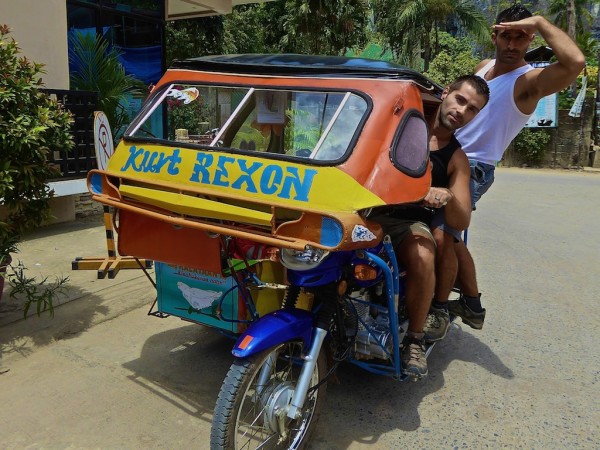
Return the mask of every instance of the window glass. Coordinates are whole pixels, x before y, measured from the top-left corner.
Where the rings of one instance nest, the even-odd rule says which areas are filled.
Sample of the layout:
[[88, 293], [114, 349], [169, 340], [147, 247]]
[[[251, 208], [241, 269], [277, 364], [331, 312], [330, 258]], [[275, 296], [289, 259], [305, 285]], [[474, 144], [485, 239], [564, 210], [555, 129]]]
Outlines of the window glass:
[[148, 136], [148, 125], [164, 106], [167, 112], [167, 129], [163, 136], [154, 137], [188, 143], [260, 152], [280, 154], [300, 158], [307, 158], [323, 161], [338, 161], [348, 153], [351, 141], [357, 133], [368, 108], [367, 102], [361, 96], [348, 92], [322, 92], [258, 89], [243, 87], [224, 87], [176, 84], [157, 93], [147, 109], [127, 132], [134, 136]]
[[429, 147], [428, 146], [428, 132], [426, 124], [423, 118], [415, 113], [410, 114], [408, 119], [401, 124], [399, 133], [394, 142], [392, 150], [392, 158], [395, 164], [403, 171], [410, 175], [419, 176], [423, 174], [427, 167]]
[[120, 11], [121, 11], [154, 16], [160, 16], [162, 7], [161, 3], [165, 0], [120, 0], [118, 1], [103, 2], [108, 6], [112, 7]]

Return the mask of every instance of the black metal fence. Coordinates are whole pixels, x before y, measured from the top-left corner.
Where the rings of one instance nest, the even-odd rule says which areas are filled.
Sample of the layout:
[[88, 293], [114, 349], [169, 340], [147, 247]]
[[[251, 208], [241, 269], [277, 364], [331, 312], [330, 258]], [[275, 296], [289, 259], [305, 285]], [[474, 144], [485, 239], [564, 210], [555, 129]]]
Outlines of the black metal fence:
[[73, 114], [74, 122], [72, 126], [72, 132], [75, 144], [74, 148], [70, 151], [56, 151], [52, 157], [52, 162], [60, 166], [61, 176], [55, 180], [85, 178], [89, 170], [97, 167], [95, 154], [93, 129], [94, 113], [98, 108], [98, 92], [88, 91], [45, 89], [44, 91], [58, 100], [67, 109]]

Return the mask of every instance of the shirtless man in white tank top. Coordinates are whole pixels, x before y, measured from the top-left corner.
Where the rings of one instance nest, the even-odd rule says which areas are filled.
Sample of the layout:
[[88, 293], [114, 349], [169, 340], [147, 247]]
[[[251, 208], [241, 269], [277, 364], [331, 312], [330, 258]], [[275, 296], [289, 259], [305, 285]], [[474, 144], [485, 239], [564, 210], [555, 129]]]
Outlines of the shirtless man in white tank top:
[[[456, 131], [456, 136], [470, 161], [471, 169], [471, 193], [473, 205], [493, 182], [495, 166], [510, 143], [524, 126], [541, 98], [566, 88], [579, 74], [585, 66], [584, 55], [568, 35], [541, 16], [534, 16], [518, 3], [498, 14], [491, 37], [496, 49], [496, 59], [482, 61], [474, 72], [486, 80], [490, 89], [490, 99], [488, 105], [468, 125]], [[448, 303], [439, 310], [432, 310], [430, 315], [451, 313], [462, 318], [463, 322], [478, 330], [482, 328], [486, 312], [481, 306], [479, 289], [477, 285], [474, 262], [463, 241], [455, 244], [459, 265], [457, 281], [463, 293], [458, 301], [447, 302], [448, 297], [435, 299], [439, 303]], [[527, 64], [524, 57], [537, 31], [557, 57], [557, 62], [543, 68], [534, 68]], [[441, 283], [442, 290], [449, 294], [455, 282], [453, 275], [438, 274], [437, 283]], [[428, 324], [446, 326], [446, 320], [428, 320]], [[431, 329], [431, 334], [440, 334], [439, 330]]]

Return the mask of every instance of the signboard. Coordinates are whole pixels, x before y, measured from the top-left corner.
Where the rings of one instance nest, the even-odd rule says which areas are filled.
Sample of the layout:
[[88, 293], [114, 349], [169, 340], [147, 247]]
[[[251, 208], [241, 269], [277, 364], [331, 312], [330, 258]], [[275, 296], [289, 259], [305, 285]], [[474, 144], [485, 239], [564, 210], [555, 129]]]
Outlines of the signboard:
[[535, 128], [539, 127], [554, 128], [558, 127], [558, 116], [557, 112], [558, 94], [555, 93], [540, 99], [534, 112], [530, 117], [525, 127]]
[[[547, 128], [554, 128], [558, 127], [558, 94], [555, 93], [540, 99], [534, 112], [530, 117], [525, 127], [534, 128], [544, 127]], [[551, 64], [548, 62], [530, 62], [531, 65], [536, 68], [541, 68]]]
[[98, 169], [102, 170], [106, 169], [108, 160], [114, 152], [113, 139], [108, 119], [103, 111], [94, 111], [94, 143]]

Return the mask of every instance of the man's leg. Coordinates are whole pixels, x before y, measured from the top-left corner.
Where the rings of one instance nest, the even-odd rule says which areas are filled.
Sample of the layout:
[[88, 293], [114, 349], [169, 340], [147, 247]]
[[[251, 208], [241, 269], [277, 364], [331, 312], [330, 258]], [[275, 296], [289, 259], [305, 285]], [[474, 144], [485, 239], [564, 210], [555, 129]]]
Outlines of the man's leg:
[[404, 372], [417, 378], [420, 378], [428, 374], [427, 363], [424, 351], [423, 328], [426, 320], [435, 286], [434, 257], [435, 245], [431, 236], [410, 233], [402, 241], [397, 249], [398, 258], [406, 269], [405, 296], [406, 305], [409, 322], [407, 334], [402, 344], [401, 358]]
[[[464, 242], [461, 241], [455, 244], [455, 250], [458, 262], [458, 267], [457, 282], [461, 290], [461, 295], [458, 300], [449, 302], [449, 310], [453, 315], [460, 316], [463, 322], [476, 329], [481, 329], [485, 318], [485, 310], [481, 306], [480, 295], [477, 283], [475, 265], [472, 257]], [[475, 211], [475, 204], [481, 197], [491, 186], [494, 181], [495, 166], [470, 160], [471, 172], [470, 186], [472, 206]]]
[[430, 343], [438, 341], [445, 337], [450, 325], [450, 320], [448, 308], [448, 299], [455, 282], [458, 268], [458, 264], [454, 250], [454, 245], [455, 237], [451, 234], [443, 230], [441, 226], [433, 229], [433, 234], [436, 244], [435, 267], [436, 281], [434, 297], [431, 307], [424, 326], [424, 336], [425, 342]]
[[458, 270], [458, 262], [455, 250], [455, 240], [453, 236], [445, 232], [440, 228], [434, 228], [433, 234], [436, 244], [435, 265], [436, 281], [434, 297], [434, 301], [441, 303], [447, 302], [450, 294], [455, 284]]
[[473, 328], [478, 329], [482, 329], [485, 318], [486, 310], [482, 307], [476, 279], [476, 273], [473, 259], [465, 244], [461, 241], [455, 245], [459, 267], [457, 281], [461, 290], [461, 295], [458, 300], [448, 302], [449, 312], [453, 315], [461, 317], [462, 321]]
[[409, 331], [416, 334], [422, 333], [425, 322], [429, 309], [435, 286], [434, 259], [435, 248], [434, 244], [430, 238], [416, 234], [410, 234], [399, 245], [397, 251], [398, 258], [406, 269], [407, 273], [405, 287], [405, 292], [407, 312], [409, 320]]
[[467, 247], [462, 240], [454, 244], [455, 250], [455, 256], [457, 259], [458, 264], [457, 281], [462, 293], [469, 296], [476, 297], [480, 294], [479, 293], [476, 277], [476, 271], [474, 261]]

